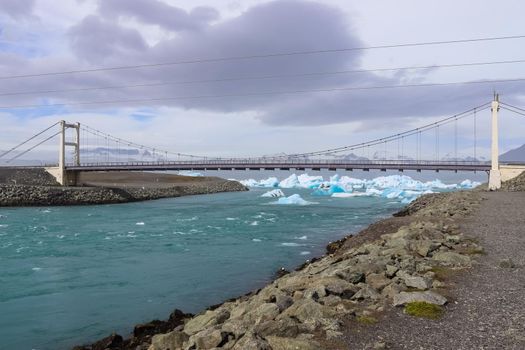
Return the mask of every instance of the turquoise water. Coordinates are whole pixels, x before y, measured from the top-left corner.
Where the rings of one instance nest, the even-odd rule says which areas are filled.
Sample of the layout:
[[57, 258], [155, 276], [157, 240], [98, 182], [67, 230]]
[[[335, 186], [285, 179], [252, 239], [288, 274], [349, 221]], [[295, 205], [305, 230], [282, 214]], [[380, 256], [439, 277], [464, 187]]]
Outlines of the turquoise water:
[[207, 306], [258, 288], [273, 277], [275, 271], [282, 266], [291, 269], [309, 258], [323, 253], [326, 243], [356, 231], [379, 218], [388, 215], [401, 207], [399, 202], [367, 197], [347, 199], [310, 196], [310, 190], [285, 190], [286, 195], [297, 193], [316, 204], [304, 206], [270, 204], [276, 199], [259, 197], [265, 190], [178, 198], [127, 204], [80, 207], [26, 208], [0, 208], [0, 349], [64, 349], [108, 335], [112, 330], [127, 335], [134, 324], [157, 318], [166, 318], [175, 307], [187, 312], [197, 312]]

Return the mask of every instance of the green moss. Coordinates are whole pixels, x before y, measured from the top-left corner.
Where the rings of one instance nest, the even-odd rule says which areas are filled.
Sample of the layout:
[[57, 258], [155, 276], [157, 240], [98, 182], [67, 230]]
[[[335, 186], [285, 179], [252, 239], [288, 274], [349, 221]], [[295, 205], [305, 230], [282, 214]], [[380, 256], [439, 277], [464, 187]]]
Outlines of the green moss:
[[377, 319], [371, 316], [370, 316], [361, 315], [357, 317], [357, 322], [364, 324], [371, 325], [377, 323], [378, 321]]
[[441, 317], [444, 311], [441, 306], [428, 303], [424, 302], [413, 302], [405, 305], [405, 313], [412, 316], [427, 318], [432, 319], [437, 319]]

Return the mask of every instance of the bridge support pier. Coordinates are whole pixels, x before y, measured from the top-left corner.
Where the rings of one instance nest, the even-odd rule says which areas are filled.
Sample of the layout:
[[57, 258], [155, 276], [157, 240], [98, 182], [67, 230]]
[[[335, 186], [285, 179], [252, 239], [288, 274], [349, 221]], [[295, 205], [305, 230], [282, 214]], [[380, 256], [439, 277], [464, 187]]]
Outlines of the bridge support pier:
[[497, 94], [495, 94], [494, 99], [491, 106], [492, 116], [492, 134], [491, 157], [491, 169], [489, 175], [489, 184], [488, 188], [492, 191], [497, 190], [501, 188], [501, 172], [499, 166], [499, 142], [498, 135], [499, 137], [498, 122], [499, 102], [499, 98]]
[[[57, 182], [64, 186], [71, 185], [75, 185], [76, 181], [76, 176], [70, 176], [66, 170], [66, 155], [65, 157], [66, 146], [74, 147], [74, 162], [75, 166], [80, 166], [80, 123], [69, 124], [62, 120], [59, 125], [60, 131], [59, 158], [59, 163], [57, 168], [51, 168], [45, 169], [56, 178]], [[74, 142], [68, 142], [66, 139], [66, 131], [68, 128], [75, 129]]]

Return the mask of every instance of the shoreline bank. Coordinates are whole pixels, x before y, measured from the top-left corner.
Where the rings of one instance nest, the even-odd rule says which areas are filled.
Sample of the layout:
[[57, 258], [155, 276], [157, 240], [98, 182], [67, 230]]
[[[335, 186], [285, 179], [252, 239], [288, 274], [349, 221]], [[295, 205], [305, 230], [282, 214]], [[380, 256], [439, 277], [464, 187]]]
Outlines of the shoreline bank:
[[[78, 346], [75, 350], [100, 349], [209, 349], [214, 348], [237, 349], [287, 349], [284, 344], [293, 344], [298, 349], [313, 349], [326, 348], [341, 335], [341, 328], [346, 319], [361, 320], [374, 319], [373, 314], [382, 312], [394, 302], [403, 305], [415, 298], [446, 303], [446, 298], [438, 293], [443, 286], [434, 269], [463, 269], [472, 265], [472, 256], [483, 252], [481, 247], [461, 234], [455, 222], [471, 213], [481, 200], [478, 191], [426, 195], [414, 202], [396, 216], [376, 222], [360, 232], [328, 245], [326, 255], [303, 265], [291, 273], [284, 272], [280, 277], [262, 289], [209, 308], [195, 317], [184, 317], [173, 329], [140, 333], [145, 325], [137, 325], [132, 337], [126, 340], [118, 335], [113, 335], [89, 346]], [[163, 321], [153, 321], [144, 327], [153, 329]]]
[[63, 187], [58, 185], [53, 178], [42, 169], [26, 169], [20, 170], [2, 169], [4, 174], [0, 173], [0, 207], [41, 206], [61, 206], [111, 204], [124, 203], [194, 195], [209, 194], [225, 192], [247, 191], [246, 187], [235, 181], [230, 181], [215, 177], [193, 177], [164, 174], [123, 172], [117, 173], [93, 173], [81, 174], [79, 181], [80, 186], [70, 187]]

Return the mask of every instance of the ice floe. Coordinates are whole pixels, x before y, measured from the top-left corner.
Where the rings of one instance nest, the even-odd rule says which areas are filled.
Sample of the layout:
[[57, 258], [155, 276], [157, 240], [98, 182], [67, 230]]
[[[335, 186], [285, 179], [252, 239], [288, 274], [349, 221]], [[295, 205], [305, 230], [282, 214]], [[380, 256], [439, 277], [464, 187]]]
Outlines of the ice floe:
[[314, 202], [310, 202], [305, 200], [298, 194], [294, 194], [288, 197], [283, 197], [279, 198], [276, 202], [272, 202], [272, 204], [287, 205], [306, 205], [315, 204]]
[[[327, 181], [321, 176], [311, 176], [307, 174], [297, 175], [293, 174], [281, 181], [274, 177], [259, 181], [252, 179], [239, 181], [248, 187], [277, 188], [264, 194], [263, 197], [274, 197], [274, 194], [280, 193], [280, 188], [296, 188], [309, 189], [313, 190], [311, 195], [324, 196], [329, 196], [337, 198], [346, 198], [366, 196], [369, 197], [380, 197], [388, 199], [395, 199], [404, 203], [408, 203], [412, 201], [422, 194], [451, 190], [462, 189], [470, 189], [480, 185], [477, 181], [465, 180], [458, 184], [446, 184], [437, 179], [432, 181], [425, 182], [413, 179], [405, 175], [397, 175], [383, 176], [368, 180], [336, 175], [330, 177]], [[298, 204], [300, 205], [311, 204], [303, 199], [298, 195], [292, 195], [291, 197], [280, 197], [276, 204]]]
[[283, 191], [279, 189], [275, 189], [267, 192], [261, 195], [261, 197], [284, 197], [285, 195]]
[[303, 244], [296, 243], [292, 242], [285, 242], [280, 244], [281, 246], [292, 247], [296, 247], [303, 246]]
[[180, 171], [179, 170], [178, 175], [185, 176], [196, 177], [200, 177], [205, 176], [202, 173], [190, 171]]

